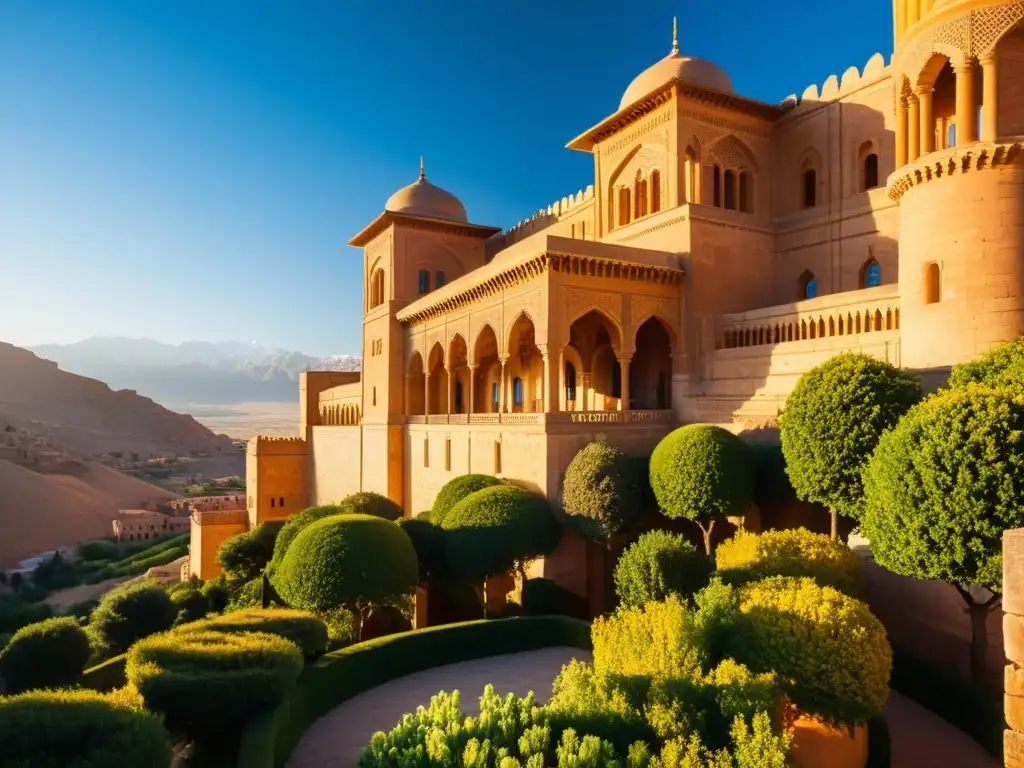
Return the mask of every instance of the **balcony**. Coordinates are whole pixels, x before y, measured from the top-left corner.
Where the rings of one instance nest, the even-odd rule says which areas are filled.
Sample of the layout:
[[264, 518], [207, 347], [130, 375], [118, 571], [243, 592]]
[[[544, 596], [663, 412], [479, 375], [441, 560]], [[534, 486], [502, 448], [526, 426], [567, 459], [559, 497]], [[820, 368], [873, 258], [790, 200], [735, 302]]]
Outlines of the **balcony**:
[[412, 425], [482, 425], [534, 426], [584, 424], [618, 424], [627, 425], [658, 424], [671, 425], [676, 419], [675, 411], [669, 409], [662, 410], [642, 410], [620, 411], [611, 410], [589, 411], [565, 411], [545, 413], [539, 412], [433, 415], [411, 415], [406, 417], [406, 423]]

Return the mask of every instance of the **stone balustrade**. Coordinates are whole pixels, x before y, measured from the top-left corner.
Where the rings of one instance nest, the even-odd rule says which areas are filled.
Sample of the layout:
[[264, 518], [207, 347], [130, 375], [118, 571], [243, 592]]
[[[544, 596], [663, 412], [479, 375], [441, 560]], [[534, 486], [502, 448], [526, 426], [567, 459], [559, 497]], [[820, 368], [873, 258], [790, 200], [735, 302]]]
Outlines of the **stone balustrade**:
[[530, 412], [508, 413], [413, 415], [406, 416], [406, 423], [413, 425], [494, 425], [533, 426], [575, 424], [671, 424], [676, 418], [675, 412], [669, 408], [664, 410], [642, 410], [622, 411], [612, 410], [590, 411]]

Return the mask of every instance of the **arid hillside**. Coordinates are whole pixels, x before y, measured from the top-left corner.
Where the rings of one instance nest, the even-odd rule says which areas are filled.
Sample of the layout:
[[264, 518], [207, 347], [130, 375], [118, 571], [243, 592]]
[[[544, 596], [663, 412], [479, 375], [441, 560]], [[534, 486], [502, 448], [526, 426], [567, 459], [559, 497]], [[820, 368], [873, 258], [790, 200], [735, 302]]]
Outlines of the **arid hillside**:
[[112, 522], [119, 508], [137, 508], [145, 504], [177, 498], [174, 494], [95, 463], [82, 464], [75, 474], [41, 474], [8, 461], [0, 460], [0, 542], [0, 568], [14, 566], [22, 558], [56, 547], [112, 535]]
[[230, 438], [216, 435], [189, 416], [175, 413], [149, 399], [128, 390], [115, 391], [99, 381], [60, 370], [56, 363], [40, 358], [28, 351], [0, 342], [0, 430], [9, 425], [29, 432], [82, 456], [99, 455], [113, 452], [136, 453], [140, 456], [161, 455], [218, 454], [232, 451]]

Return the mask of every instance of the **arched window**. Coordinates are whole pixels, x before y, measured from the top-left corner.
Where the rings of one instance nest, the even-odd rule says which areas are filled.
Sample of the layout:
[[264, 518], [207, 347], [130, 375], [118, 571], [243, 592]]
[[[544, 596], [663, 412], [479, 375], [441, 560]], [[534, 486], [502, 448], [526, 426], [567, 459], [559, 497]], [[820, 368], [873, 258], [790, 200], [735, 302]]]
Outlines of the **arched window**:
[[383, 303], [384, 299], [384, 271], [378, 268], [374, 270], [371, 276], [370, 287], [370, 308], [373, 308]]
[[736, 210], [736, 173], [732, 170], [726, 170], [724, 173], [724, 208], [730, 210]]
[[631, 215], [631, 208], [630, 191], [628, 187], [621, 187], [619, 190], [619, 199], [618, 222], [619, 226], [627, 225], [630, 221]]
[[492, 404], [496, 409], [500, 404], [500, 385], [497, 381], [492, 384], [492, 389], [491, 396]]
[[567, 402], [574, 402], [576, 399], [576, 371], [573, 363], [567, 361], [565, 364], [565, 398]]
[[270, 504], [271, 508], [275, 508], [276, 502], [275, 498], [271, 497], [270, 502]]
[[817, 204], [816, 200], [817, 184], [817, 174], [815, 168], [805, 168], [802, 174], [802, 195], [801, 199], [803, 208], [814, 208]]
[[872, 152], [865, 156], [863, 164], [863, 190], [869, 190], [879, 187], [879, 166], [878, 155]]
[[438, 289], [444, 286], [446, 282], [445, 273], [441, 270], [437, 270], [435, 277], [435, 289]]
[[750, 184], [750, 173], [745, 170], [739, 172], [738, 178], [739, 186], [738, 211], [748, 213], [753, 213], [751, 182]]
[[814, 298], [818, 295], [816, 279], [814, 275], [809, 271], [805, 271], [800, 279], [800, 299], [810, 299]]
[[650, 186], [650, 213], [656, 213], [660, 211], [661, 207], [661, 194], [660, 171], [652, 169], [649, 180]]
[[939, 265], [934, 262], [925, 265], [924, 284], [925, 303], [928, 304], [938, 303], [941, 299], [941, 274]]
[[713, 169], [713, 207], [722, 207], [721, 190], [721, 170], [716, 164]]
[[422, 296], [430, 291], [430, 276], [429, 271], [425, 269], [421, 269], [418, 274], [419, 280], [419, 292]]
[[871, 259], [865, 266], [862, 272], [862, 287], [867, 288], [876, 287], [881, 285], [881, 273], [880, 266], [876, 260]]
[[522, 378], [516, 377], [513, 380], [513, 405], [520, 408], [524, 402], [524, 390]]
[[635, 218], [639, 218], [646, 215], [647, 195], [647, 182], [642, 177], [641, 171], [637, 170], [634, 186], [634, 194]]
[[956, 125], [951, 121], [948, 125], [946, 131], [946, 143], [945, 148], [952, 148], [956, 146]]
[[463, 389], [462, 382], [455, 382], [454, 402], [455, 412], [459, 414], [463, 413]]
[[687, 147], [685, 154], [685, 202], [690, 203], [698, 203], [699, 199], [699, 171], [700, 167], [695, 150], [691, 147]]

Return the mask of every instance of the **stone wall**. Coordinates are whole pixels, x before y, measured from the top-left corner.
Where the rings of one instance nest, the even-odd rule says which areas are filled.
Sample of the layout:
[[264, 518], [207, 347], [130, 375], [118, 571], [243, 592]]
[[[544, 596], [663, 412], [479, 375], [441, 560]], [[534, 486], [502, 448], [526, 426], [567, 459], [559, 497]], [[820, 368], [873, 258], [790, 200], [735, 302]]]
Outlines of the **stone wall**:
[[1004, 674], [1004, 706], [1007, 729], [1004, 733], [1004, 765], [1008, 768], [1024, 768], [1024, 528], [1003, 532], [1003, 639], [1007, 661]]

